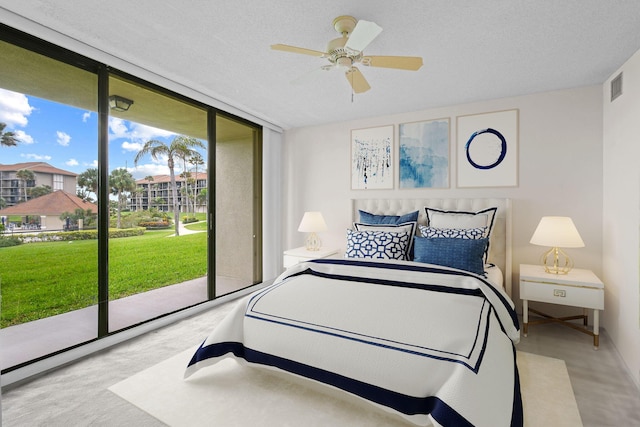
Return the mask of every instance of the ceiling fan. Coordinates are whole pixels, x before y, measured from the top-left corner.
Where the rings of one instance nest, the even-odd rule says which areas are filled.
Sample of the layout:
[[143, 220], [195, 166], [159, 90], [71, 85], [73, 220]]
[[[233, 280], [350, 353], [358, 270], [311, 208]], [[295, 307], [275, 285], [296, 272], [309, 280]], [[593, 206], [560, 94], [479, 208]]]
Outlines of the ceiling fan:
[[339, 16], [333, 20], [333, 26], [341, 36], [330, 41], [325, 52], [281, 44], [270, 45], [272, 49], [277, 50], [314, 56], [328, 59], [330, 63], [321, 67], [317, 71], [343, 70], [355, 94], [365, 92], [371, 88], [364, 76], [354, 64], [360, 64], [365, 66], [400, 69], [416, 71], [423, 65], [422, 57], [398, 56], [363, 56], [363, 50], [381, 33], [382, 28], [375, 23], [363, 20], [357, 21], [353, 16]]

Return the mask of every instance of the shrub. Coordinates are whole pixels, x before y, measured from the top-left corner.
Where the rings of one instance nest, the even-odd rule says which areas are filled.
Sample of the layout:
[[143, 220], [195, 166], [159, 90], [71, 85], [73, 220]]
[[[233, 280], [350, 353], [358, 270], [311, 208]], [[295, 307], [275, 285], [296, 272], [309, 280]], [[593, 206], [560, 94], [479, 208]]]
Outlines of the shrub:
[[[44, 232], [15, 235], [14, 238], [19, 240], [22, 243], [46, 242], [51, 241], [63, 241], [88, 240], [97, 239], [98, 232], [95, 228], [91, 230], [51, 232]], [[116, 238], [138, 236], [143, 235], [145, 231], [145, 227], [135, 227], [131, 228], [123, 229], [109, 228], [109, 238]]]
[[198, 219], [195, 217], [190, 217], [184, 216], [183, 219], [183, 223], [185, 224], [194, 222], [198, 222]]
[[9, 237], [0, 236], [0, 248], [3, 247], [8, 247], [20, 245], [22, 243], [21, 240], [16, 237], [13, 236]]
[[143, 221], [138, 224], [139, 227], [143, 227], [147, 229], [165, 229], [170, 227], [170, 223], [167, 221]]

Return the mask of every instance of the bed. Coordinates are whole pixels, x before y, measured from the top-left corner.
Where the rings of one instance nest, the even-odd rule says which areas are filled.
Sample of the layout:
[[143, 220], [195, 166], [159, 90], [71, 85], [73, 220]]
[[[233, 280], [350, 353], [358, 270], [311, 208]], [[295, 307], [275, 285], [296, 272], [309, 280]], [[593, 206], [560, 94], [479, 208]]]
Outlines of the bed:
[[[354, 225], [347, 233], [345, 258], [321, 259], [299, 264], [285, 271], [273, 284], [242, 299], [235, 308], [211, 333], [195, 352], [185, 371], [185, 378], [227, 357], [234, 357], [240, 362], [291, 374], [361, 398], [416, 425], [469, 426], [522, 426], [523, 418], [515, 346], [520, 336], [518, 320], [509, 294], [510, 274], [501, 274], [502, 280], [492, 280], [484, 271], [478, 272], [439, 263], [425, 262], [425, 253], [440, 257], [453, 245], [456, 258], [460, 247], [473, 247], [473, 268], [477, 268], [479, 255], [483, 270], [510, 272], [510, 204], [506, 199], [358, 199], [352, 201]], [[361, 256], [368, 246], [364, 239], [374, 239], [386, 256]], [[469, 225], [483, 218], [491, 220], [490, 230]], [[452, 236], [429, 238], [421, 234], [420, 225], [425, 233], [457, 233]], [[469, 228], [438, 228], [444, 219], [454, 225], [466, 224]], [[397, 259], [397, 245], [414, 259]], [[414, 217], [417, 209], [417, 219], [408, 231], [405, 213]], [[479, 252], [480, 241], [485, 251]]]

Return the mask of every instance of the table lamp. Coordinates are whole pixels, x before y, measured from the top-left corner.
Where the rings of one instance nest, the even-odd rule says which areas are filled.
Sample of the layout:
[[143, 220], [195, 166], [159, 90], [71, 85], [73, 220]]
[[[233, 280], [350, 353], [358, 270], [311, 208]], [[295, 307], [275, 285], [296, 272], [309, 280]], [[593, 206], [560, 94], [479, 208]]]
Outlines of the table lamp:
[[316, 233], [324, 231], [328, 229], [321, 212], [305, 212], [297, 231], [304, 232], [308, 232], [309, 234], [306, 240], [305, 246], [308, 251], [318, 251], [321, 247], [321, 241]]
[[531, 244], [552, 247], [542, 255], [541, 261], [547, 273], [558, 274], [567, 274], [573, 267], [573, 262], [569, 256], [559, 248], [571, 248], [584, 247], [585, 245], [572, 220], [570, 217], [550, 216], [544, 216], [540, 221], [530, 241]]

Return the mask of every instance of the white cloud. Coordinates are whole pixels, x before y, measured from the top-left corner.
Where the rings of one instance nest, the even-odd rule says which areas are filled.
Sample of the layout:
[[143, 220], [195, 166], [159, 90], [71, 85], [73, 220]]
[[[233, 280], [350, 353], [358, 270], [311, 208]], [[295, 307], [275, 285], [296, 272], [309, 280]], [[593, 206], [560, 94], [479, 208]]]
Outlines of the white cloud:
[[169, 170], [166, 164], [156, 163], [148, 163], [146, 164], [138, 165], [137, 167], [128, 169], [135, 179], [141, 179], [149, 175], [153, 176], [158, 175], [169, 175]]
[[72, 158], [67, 161], [64, 163], [68, 166], [75, 166], [79, 165], [79, 162], [75, 159]]
[[126, 141], [122, 143], [121, 147], [122, 147], [124, 151], [131, 151], [138, 152], [142, 149], [144, 144], [139, 142], [138, 143]]
[[28, 98], [23, 94], [6, 90], [0, 88], [0, 122], [7, 124], [7, 127], [12, 128], [16, 126], [25, 127], [28, 122], [28, 116], [30, 115], [34, 108], [29, 105]]
[[69, 145], [71, 138], [71, 136], [66, 133], [61, 131], [56, 131], [57, 137], [57, 143], [60, 145], [65, 147]]
[[135, 123], [133, 123], [131, 128], [131, 139], [135, 141], [142, 141], [143, 143], [149, 140], [160, 138], [168, 138], [176, 134], [171, 132], [153, 127]]
[[90, 111], [86, 111], [82, 116], [82, 121], [86, 123], [91, 116], [91, 112]]
[[20, 156], [31, 160], [35, 160], [40, 161], [45, 160], [47, 161], [52, 159], [52, 157], [48, 155], [40, 155], [32, 153], [28, 153], [30, 154], [20, 154]]
[[131, 122], [128, 122], [122, 119], [111, 117], [110, 116], [109, 121], [110, 140], [119, 139], [129, 139], [133, 143], [137, 143], [144, 144], [146, 141], [159, 138], [168, 138], [176, 134], [175, 133], [153, 127]]
[[109, 117], [109, 129], [110, 133], [109, 138], [110, 139], [128, 138], [128, 130], [126, 126], [125, 121], [121, 119], [113, 117]]
[[14, 132], [16, 137], [19, 141], [21, 143], [28, 144], [32, 144], [36, 141], [34, 141], [32, 136], [28, 134], [21, 130], [17, 130]]
[[90, 163], [88, 163], [84, 162], [83, 165], [84, 167], [88, 167], [97, 168], [98, 166], [98, 161], [96, 160], [94, 160]]

